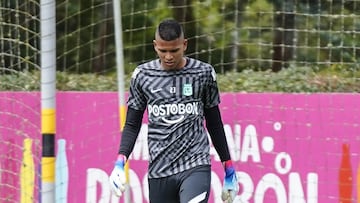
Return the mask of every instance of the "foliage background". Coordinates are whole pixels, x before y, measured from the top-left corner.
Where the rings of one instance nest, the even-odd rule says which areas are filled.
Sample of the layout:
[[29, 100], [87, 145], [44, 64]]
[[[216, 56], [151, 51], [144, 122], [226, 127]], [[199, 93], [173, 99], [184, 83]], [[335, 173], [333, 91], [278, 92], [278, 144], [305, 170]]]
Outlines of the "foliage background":
[[[221, 92], [278, 92], [301, 93], [334, 92], [355, 93], [360, 93], [360, 85], [359, 78], [350, 77], [345, 71], [333, 70], [335, 71], [319, 71], [308, 68], [288, 68], [277, 72], [273, 72], [269, 70], [263, 71], [245, 70], [241, 72], [229, 72], [217, 75], [219, 88]], [[62, 91], [117, 91], [117, 79], [115, 74], [107, 75], [94, 74], [90, 73], [79, 74], [75, 74], [64, 72], [57, 72], [57, 90]], [[0, 75], [0, 91], [38, 91], [40, 88], [40, 71], [29, 73], [19, 72], [19, 74], [6, 75]], [[130, 75], [125, 76], [126, 81], [125, 84], [127, 90], [129, 87]]]
[[[344, 0], [193, 0], [132, 0], [121, 2], [126, 81], [125, 85], [129, 84], [129, 76], [137, 65], [156, 57], [152, 44], [155, 28], [158, 22], [165, 18], [174, 18], [181, 22], [185, 30], [186, 37], [190, 40], [186, 55], [211, 63], [218, 73], [218, 81], [221, 91], [270, 92], [360, 92], [360, 1]], [[56, 0], [57, 70], [57, 89], [66, 91], [70, 90], [89, 91], [116, 91], [116, 72], [113, 11], [112, 0]], [[0, 60], [0, 90], [31, 91], [40, 91], [40, 42], [39, 1], [15, 0], [1, 0], [0, 5], [0, 43], [1, 47]]]

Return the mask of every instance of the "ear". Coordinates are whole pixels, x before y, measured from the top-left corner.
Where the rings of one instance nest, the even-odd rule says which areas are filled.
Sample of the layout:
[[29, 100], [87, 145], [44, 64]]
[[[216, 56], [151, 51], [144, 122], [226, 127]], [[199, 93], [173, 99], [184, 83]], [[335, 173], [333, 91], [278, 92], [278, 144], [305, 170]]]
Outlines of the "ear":
[[156, 51], [156, 47], [157, 45], [156, 40], [153, 40], [153, 46]]
[[188, 40], [186, 39], [185, 38], [183, 43], [184, 49], [184, 51], [186, 51], [188, 43]]

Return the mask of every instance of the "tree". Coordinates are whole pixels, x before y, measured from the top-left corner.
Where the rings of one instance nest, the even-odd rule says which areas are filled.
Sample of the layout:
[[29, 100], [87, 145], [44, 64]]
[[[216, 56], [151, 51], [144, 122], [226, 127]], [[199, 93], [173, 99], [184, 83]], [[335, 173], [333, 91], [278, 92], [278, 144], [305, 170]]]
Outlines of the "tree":
[[195, 53], [196, 43], [196, 41], [192, 38], [187, 37], [190, 36], [195, 36], [196, 34], [196, 26], [193, 13], [192, 5], [192, 0], [169, 0], [168, 3], [172, 6], [173, 14], [174, 19], [181, 23], [183, 26], [185, 34], [189, 41], [187, 49], [188, 54], [189, 53]]
[[272, 3], [274, 3], [274, 18], [275, 20], [273, 46], [273, 58], [272, 71], [276, 72], [280, 71], [284, 67], [288, 66], [287, 62], [293, 58], [294, 42], [294, 28], [295, 24], [294, 5], [294, 0], [276, 0]]

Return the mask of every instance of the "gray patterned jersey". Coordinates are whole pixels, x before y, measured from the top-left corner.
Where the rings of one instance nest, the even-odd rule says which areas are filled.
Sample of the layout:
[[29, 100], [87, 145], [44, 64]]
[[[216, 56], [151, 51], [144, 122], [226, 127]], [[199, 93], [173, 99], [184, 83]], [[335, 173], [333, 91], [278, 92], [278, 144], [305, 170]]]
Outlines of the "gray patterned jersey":
[[191, 58], [187, 58], [186, 66], [180, 70], [176, 70], [170, 71], [162, 69], [159, 60], [153, 60], [138, 66], [133, 73], [128, 103], [128, 107], [138, 110], [143, 110], [147, 108], [149, 122], [148, 127], [149, 167], [149, 178], [155, 178], [164, 177], [178, 173], [196, 166], [210, 164], [209, 146], [209, 142], [204, 125], [204, 108], [210, 108], [218, 105], [220, 101], [215, 72], [212, 66], [206, 63]]

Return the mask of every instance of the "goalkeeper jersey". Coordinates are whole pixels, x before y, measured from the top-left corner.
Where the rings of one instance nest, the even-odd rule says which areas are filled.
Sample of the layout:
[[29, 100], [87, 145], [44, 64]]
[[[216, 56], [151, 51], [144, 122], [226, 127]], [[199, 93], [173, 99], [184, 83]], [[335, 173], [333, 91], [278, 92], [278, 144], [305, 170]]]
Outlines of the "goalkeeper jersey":
[[185, 67], [180, 70], [164, 70], [161, 66], [159, 58], [140, 65], [135, 70], [132, 76], [128, 102], [127, 100], [128, 107], [138, 110], [147, 110], [148, 116], [148, 137], [149, 159], [149, 178], [156, 178], [165, 177], [202, 165], [210, 165], [210, 157], [209, 152], [210, 148], [207, 134], [204, 124], [204, 108], [210, 108], [220, 104], [220, 99], [216, 79], [216, 73], [211, 65], [192, 58], [186, 58], [187, 62]]

